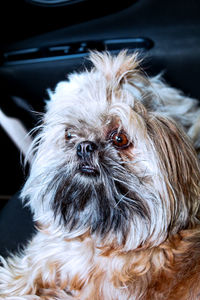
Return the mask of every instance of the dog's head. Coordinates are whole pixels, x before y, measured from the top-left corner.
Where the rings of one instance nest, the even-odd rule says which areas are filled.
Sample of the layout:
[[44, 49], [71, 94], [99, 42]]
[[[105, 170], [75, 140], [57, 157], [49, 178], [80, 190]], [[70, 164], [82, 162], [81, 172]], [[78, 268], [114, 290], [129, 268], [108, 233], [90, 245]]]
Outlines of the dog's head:
[[34, 143], [36, 154], [33, 162], [30, 176], [24, 188], [22, 196], [28, 198], [36, 219], [45, 224], [54, 222], [73, 236], [88, 232], [94, 237], [104, 243], [113, 243], [124, 246], [127, 250], [136, 248], [144, 244], [156, 245], [165, 240], [168, 235], [176, 232], [197, 222], [199, 206], [199, 167], [195, 152], [188, 139], [181, 129], [171, 120], [155, 111], [155, 100], [158, 96], [156, 91], [151, 88], [151, 81], [140, 72], [136, 53], [131, 56], [122, 51], [117, 57], [111, 57], [108, 53], [94, 53], [90, 56], [95, 67], [90, 71], [86, 71], [80, 74], [75, 73], [70, 76], [69, 81], [58, 83], [55, 92], [51, 92], [41, 131]]

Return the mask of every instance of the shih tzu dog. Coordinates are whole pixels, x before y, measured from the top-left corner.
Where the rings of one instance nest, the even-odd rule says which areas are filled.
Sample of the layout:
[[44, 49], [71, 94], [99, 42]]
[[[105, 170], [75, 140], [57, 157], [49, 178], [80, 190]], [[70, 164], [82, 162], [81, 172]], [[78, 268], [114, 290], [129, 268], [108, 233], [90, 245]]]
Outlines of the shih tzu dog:
[[22, 198], [31, 208], [38, 231], [21, 254], [11, 256], [6, 260], [2, 259], [2, 265], [0, 269], [0, 299], [30, 299], [129, 300], [200, 299], [200, 167], [198, 157], [200, 142], [200, 111], [197, 100], [186, 97], [179, 91], [166, 85], [159, 76], [149, 78], [141, 71], [137, 54], [128, 54], [124, 51], [113, 57], [108, 53], [92, 52], [90, 58], [94, 67], [79, 74], [75, 73], [69, 76], [69, 80], [58, 84], [54, 92], [50, 92], [50, 98], [40, 131], [33, 143], [32, 153], [34, 153], [30, 174], [21, 194]]

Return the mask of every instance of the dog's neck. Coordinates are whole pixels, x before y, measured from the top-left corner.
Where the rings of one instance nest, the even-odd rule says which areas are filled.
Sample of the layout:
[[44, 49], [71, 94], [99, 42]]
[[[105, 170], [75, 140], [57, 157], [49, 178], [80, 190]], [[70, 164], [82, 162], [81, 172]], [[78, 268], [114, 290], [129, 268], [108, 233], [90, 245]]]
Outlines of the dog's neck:
[[[135, 294], [136, 299], [154, 299], [154, 293], [161, 293], [167, 290], [170, 296], [166, 299], [187, 299], [180, 294], [177, 298], [173, 298], [170, 293], [177, 288], [179, 292], [184, 291], [188, 284], [192, 284], [195, 274], [200, 272], [200, 225], [193, 229], [183, 230], [175, 235], [169, 237], [161, 244], [155, 247], [147, 245], [132, 251], [124, 251], [122, 246], [108, 245], [100, 246], [96, 243], [94, 238], [88, 232], [75, 238], [69, 239], [64, 238], [62, 243], [66, 243], [66, 250], [68, 246], [71, 253], [67, 254], [69, 261], [71, 256], [73, 263], [74, 257], [80, 258], [86, 251], [90, 257], [87, 264], [83, 258], [84, 269], [81, 263], [77, 266], [77, 271], [73, 270], [73, 276], [68, 284], [70, 290], [81, 295], [82, 291], [89, 288], [97, 290], [103, 289], [100, 282], [107, 282], [120, 290], [126, 287], [127, 292]], [[52, 237], [52, 232], [40, 225], [40, 231], [47, 236]], [[57, 232], [57, 237], [55, 234], [55, 239], [60, 239], [62, 235]], [[185, 276], [191, 279], [185, 284]], [[72, 254], [70, 249], [74, 249]], [[148, 295], [145, 293], [148, 289]], [[93, 299], [101, 299], [101, 297]]]
[[[154, 247], [142, 247], [137, 249], [137, 250], [125, 252], [121, 249], [116, 249], [112, 248], [102, 249], [100, 255], [109, 257], [113, 262], [118, 258], [120, 262], [123, 261], [119, 269], [116, 268], [113, 273], [112, 281], [114, 286], [120, 288], [127, 286], [132, 295], [136, 294], [136, 299], [157, 299], [154, 294], [158, 293], [162, 294], [164, 291], [168, 291], [169, 295], [166, 295], [166, 299], [190, 299], [185, 295], [189, 289], [192, 289], [195, 282], [195, 274], [200, 273], [200, 228], [199, 226], [194, 230], [189, 229], [181, 231], [177, 234], [170, 237], [164, 242], [158, 246]], [[185, 283], [185, 276], [191, 280]]]

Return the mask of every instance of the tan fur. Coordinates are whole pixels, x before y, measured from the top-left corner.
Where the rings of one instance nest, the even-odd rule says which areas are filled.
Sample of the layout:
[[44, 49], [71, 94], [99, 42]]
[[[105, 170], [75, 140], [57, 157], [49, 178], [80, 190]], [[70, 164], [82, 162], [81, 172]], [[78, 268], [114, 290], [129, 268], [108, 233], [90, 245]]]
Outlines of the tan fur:
[[[158, 247], [139, 249], [137, 251], [123, 252], [123, 249], [115, 249], [111, 247], [109, 251], [102, 248], [98, 250], [97, 261], [92, 270], [87, 276], [80, 281], [79, 274], [76, 275], [67, 282], [63, 282], [59, 280], [59, 273], [55, 273], [59, 268], [59, 264], [57, 265], [52, 261], [48, 267], [54, 269], [55, 276], [51, 278], [50, 274], [46, 279], [38, 279], [35, 288], [29, 291], [30, 294], [41, 296], [48, 295], [49, 299], [57, 294], [62, 293], [58, 291], [68, 287], [75, 294], [77, 299], [116, 299], [110, 294], [110, 290], [104, 289], [104, 280], [112, 290], [112, 286], [118, 290], [118, 299], [132, 299], [131, 294], [134, 299], [180, 299], [197, 299], [200, 292], [198, 281], [200, 268], [200, 256], [199, 252], [200, 242], [200, 231], [198, 226], [196, 229], [184, 230], [173, 236], [168, 238], [165, 242]], [[90, 240], [88, 249], [88, 242], [87, 238], [81, 242], [86, 251], [95, 246], [94, 241]], [[58, 298], [61, 299], [68, 299], [67, 294], [63, 294], [67, 298]], [[25, 277], [24, 285], [27, 284]], [[19, 281], [19, 277], [14, 279]], [[123, 292], [124, 288], [126, 292]]]

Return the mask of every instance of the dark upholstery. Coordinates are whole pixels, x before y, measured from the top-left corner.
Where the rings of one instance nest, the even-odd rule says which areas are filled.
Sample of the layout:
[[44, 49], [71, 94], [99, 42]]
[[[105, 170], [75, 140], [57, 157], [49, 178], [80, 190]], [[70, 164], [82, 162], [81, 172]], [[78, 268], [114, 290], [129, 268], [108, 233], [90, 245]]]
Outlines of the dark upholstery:
[[33, 235], [35, 231], [33, 223], [32, 215], [30, 211], [27, 207], [23, 207], [21, 200], [19, 197], [19, 193], [15, 194], [1, 210], [0, 213], [0, 254], [4, 257], [8, 256], [10, 252], [11, 253], [15, 253], [21, 249]]

